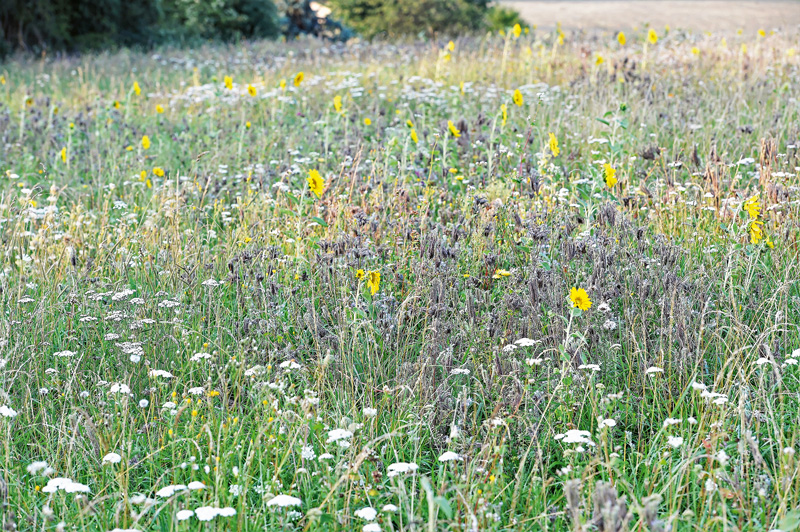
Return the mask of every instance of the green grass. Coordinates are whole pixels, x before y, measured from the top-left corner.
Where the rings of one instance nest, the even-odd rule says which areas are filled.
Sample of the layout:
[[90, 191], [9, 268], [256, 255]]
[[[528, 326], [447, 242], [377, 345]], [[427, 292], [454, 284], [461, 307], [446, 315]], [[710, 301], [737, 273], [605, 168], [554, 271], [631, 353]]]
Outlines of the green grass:
[[[793, 530], [798, 519], [798, 366], [800, 294], [797, 283], [799, 128], [797, 35], [697, 36], [673, 32], [646, 46], [638, 33], [620, 47], [614, 35], [567, 36], [562, 46], [552, 34], [457, 39], [448, 54], [447, 43], [333, 45], [308, 41], [38, 60], [17, 59], [0, 66], [0, 263], [0, 433], [0, 511], [7, 530], [358, 530], [372, 522], [384, 530]], [[741, 203], [757, 194], [764, 237], [752, 239], [753, 222]], [[178, 513], [203, 507], [230, 509], [207, 522]], [[585, 288], [593, 304], [582, 312], [568, 298], [572, 287]], [[325, 180], [320, 197], [308, 188], [312, 169]], [[279, 494], [297, 497], [297, 507], [269, 505]], [[604, 163], [617, 170], [613, 188], [604, 182]], [[167, 494], [167, 485], [204, 485]], [[40, 460], [51, 470], [28, 470]]]

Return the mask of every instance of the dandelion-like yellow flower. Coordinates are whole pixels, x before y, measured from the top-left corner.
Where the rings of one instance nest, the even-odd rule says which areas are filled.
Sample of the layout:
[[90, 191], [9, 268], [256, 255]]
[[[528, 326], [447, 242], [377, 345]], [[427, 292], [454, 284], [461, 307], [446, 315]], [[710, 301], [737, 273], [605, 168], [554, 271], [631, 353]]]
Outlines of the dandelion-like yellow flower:
[[148, 150], [150, 147], [151, 143], [149, 137], [150, 136], [144, 135], [141, 140], [141, 143], [144, 150]]
[[549, 134], [549, 148], [551, 152], [554, 157], [558, 157], [560, 150], [559, 146], [558, 141], [554, 133], [550, 132]]
[[750, 225], [749, 234], [750, 232], [750, 240], [751, 244], [758, 244], [764, 237], [763, 226], [763, 222], [757, 220], [753, 220]]
[[6, 78], [2, 75], [0, 75], [0, 85], [5, 85], [6, 83]]
[[620, 45], [623, 46], [626, 44], [626, 36], [624, 32], [620, 31], [617, 35], [617, 40]]
[[113, 107], [116, 109], [120, 109], [121, 107], [121, 105], [119, 101], [117, 100], [115, 100], [113, 104]]
[[511, 275], [511, 272], [507, 270], [503, 269], [496, 269], [496, 270], [492, 277], [495, 279], [499, 279], [502, 277], [507, 277]]
[[367, 285], [370, 290], [371, 295], [373, 295], [379, 290], [381, 277], [379, 271], [376, 270], [367, 272]]
[[587, 311], [591, 307], [592, 303], [585, 289], [573, 287], [570, 292], [570, 299], [572, 302], [574, 307], [579, 309], [583, 311]]
[[300, 87], [300, 86], [304, 79], [304, 72], [301, 71], [296, 74], [294, 78], [293, 83], [295, 87]]
[[160, 114], [164, 113], [164, 108], [162, 105], [158, 104], [156, 107], [156, 112]]
[[359, 280], [363, 279], [365, 275], [365, 273], [363, 269], [358, 269], [356, 273], [356, 278]]
[[598, 54], [595, 61], [596, 65], [601, 65], [604, 61], [604, 59], [602, 55]]
[[766, 36], [766, 33], [764, 29], [759, 29], [758, 32], [759, 37], [763, 37], [762, 38]]
[[419, 139], [418, 138], [417, 132], [412, 128], [410, 132], [410, 136], [412, 141], [416, 144], [417, 144]]
[[700, 51], [698, 47], [692, 47], [691, 49], [691, 53], [696, 56], [700, 54]]
[[512, 97], [513, 101], [513, 103], [517, 105], [518, 106], [522, 106], [524, 102], [523, 96], [519, 89], [515, 89], [515, 90]]
[[651, 28], [648, 32], [648, 34], [647, 39], [649, 43], [654, 45], [657, 43], [658, 39], [658, 35], [655, 30]]
[[452, 120], [448, 120], [448, 128], [450, 132], [454, 137], [459, 138], [461, 135], [460, 130], [453, 124]]
[[608, 188], [612, 188], [616, 185], [618, 181], [616, 177], [615, 178], [616, 173], [616, 169], [612, 167], [609, 163], [605, 163], [603, 167], [604, 171], [605, 182]]
[[158, 177], [164, 177], [165, 174], [163, 169], [159, 167], [154, 167], [152, 171], [154, 175], [155, 175]]
[[325, 184], [324, 180], [316, 169], [309, 170], [308, 184], [310, 189], [317, 197], [321, 197], [324, 190], [324, 186]]
[[364, 118], [364, 122], [363, 120], [365, 126], [369, 126], [373, 123], [372, 122], [370, 118]]
[[251, 97], [255, 97], [257, 95], [257, 91], [255, 87], [251, 84], [249, 84], [247, 88], [248, 92], [248, 93]]
[[742, 204], [742, 208], [747, 212], [751, 219], [755, 219], [759, 217], [761, 210], [761, 206], [759, 202], [759, 196], [757, 195], [750, 198]]
[[66, 147], [62, 147], [60, 154], [61, 156], [62, 162], [66, 163], [67, 159], [67, 151]]
[[141, 93], [141, 89], [138, 83], [138, 82], [135, 81], [133, 85], [133, 90], [134, 92], [138, 97]]
[[334, 108], [337, 113], [341, 113], [342, 111], [342, 99], [340, 95], [336, 95], [333, 100], [333, 102]]
[[453, 52], [455, 48], [455, 45], [453, 41], [451, 40], [450, 40], [447, 45], [447, 49], [448, 51]]
[[507, 122], [508, 114], [507, 109], [507, 105], [505, 104], [501, 104], [500, 111], [501, 109], [502, 119], [502, 126], [505, 126]]
[[251, 127], [251, 123], [250, 121], [246, 121], [245, 126], [248, 129], [252, 128]]
[[226, 89], [231, 90], [233, 89], [233, 81], [231, 76], [224, 76], [224, 84], [226, 88]]
[[522, 30], [521, 25], [518, 23], [513, 26], [512, 31], [513, 34], [515, 38], [519, 38], [521, 36]]

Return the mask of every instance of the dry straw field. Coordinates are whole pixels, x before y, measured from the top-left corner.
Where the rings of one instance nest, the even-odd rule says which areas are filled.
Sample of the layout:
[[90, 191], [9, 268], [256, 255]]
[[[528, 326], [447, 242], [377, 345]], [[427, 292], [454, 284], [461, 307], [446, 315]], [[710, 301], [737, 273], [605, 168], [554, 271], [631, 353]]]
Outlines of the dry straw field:
[[4, 530], [560, 531], [795, 530], [799, 524], [800, 296], [798, 265], [800, 138], [798, 32], [749, 31], [713, 34], [645, 26], [621, 34], [534, 30], [402, 44], [293, 41], [9, 61], [0, 66], [0, 510]]

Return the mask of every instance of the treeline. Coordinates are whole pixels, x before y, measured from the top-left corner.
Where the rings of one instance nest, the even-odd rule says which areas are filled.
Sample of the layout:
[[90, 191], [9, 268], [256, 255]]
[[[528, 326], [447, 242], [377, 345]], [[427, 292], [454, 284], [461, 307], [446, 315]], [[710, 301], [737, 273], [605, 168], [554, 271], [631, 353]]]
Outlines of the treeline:
[[71, 52], [119, 46], [151, 46], [164, 43], [190, 44], [206, 40], [234, 41], [240, 39], [294, 37], [300, 34], [311, 34], [344, 41], [357, 34], [369, 38], [376, 36], [388, 37], [445, 34], [452, 35], [466, 32], [507, 27], [519, 21], [517, 14], [507, 9], [489, 5], [489, 0], [323, 0], [324, 9], [317, 12], [309, 0], [0, 0], [0, 57], [16, 50], [23, 50], [37, 54], [59, 51]]

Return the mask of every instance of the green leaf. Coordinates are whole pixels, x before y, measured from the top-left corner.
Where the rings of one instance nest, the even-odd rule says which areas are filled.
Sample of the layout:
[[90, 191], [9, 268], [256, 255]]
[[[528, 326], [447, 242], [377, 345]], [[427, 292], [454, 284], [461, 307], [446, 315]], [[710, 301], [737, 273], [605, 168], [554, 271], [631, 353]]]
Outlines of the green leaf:
[[437, 503], [448, 519], [453, 519], [453, 513], [452, 506], [446, 498], [442, 496], [438, 496], [433, 499]]
[[610, 126], [610, 122], [601, 118], [596, 118], [597, 121], [604, 124], [608, 126]]
[[800, 525], [800, 510], [794, 510], [787, 513], [779, 523], [777, 528], [784, 532], [790, 532], [797, 529]]
[[316, 222], [320, 225], [324, 227], [328, 227], [328, 224], [320, 217], [315, 216], [310, 219]]

